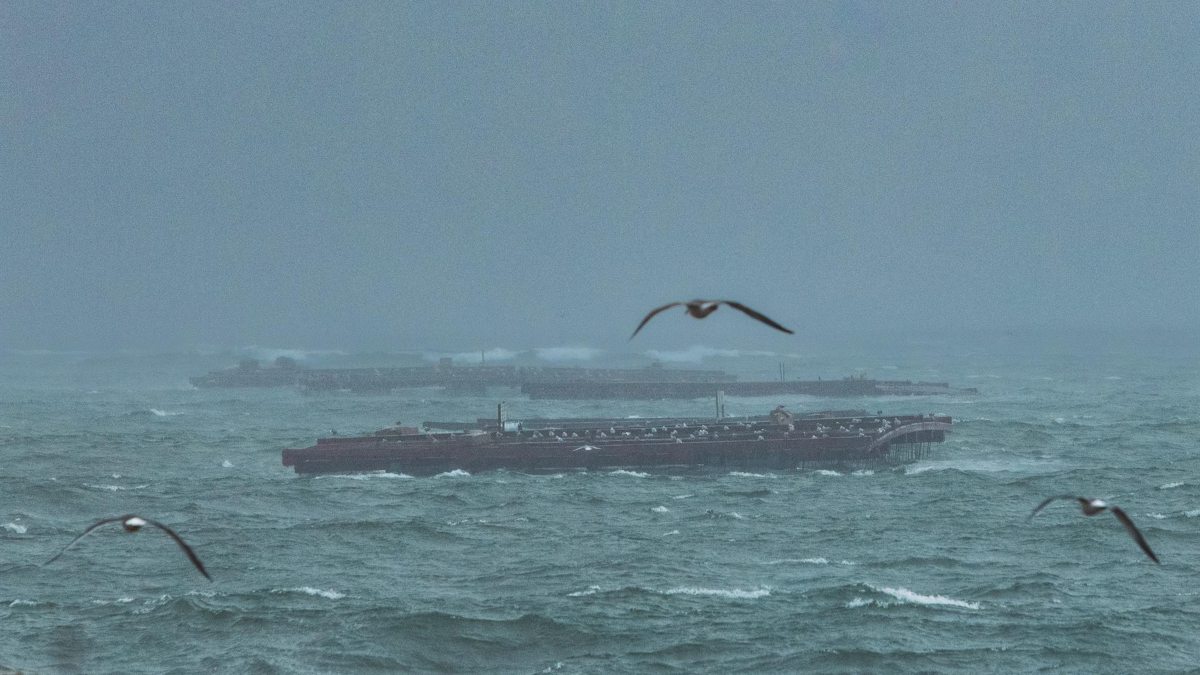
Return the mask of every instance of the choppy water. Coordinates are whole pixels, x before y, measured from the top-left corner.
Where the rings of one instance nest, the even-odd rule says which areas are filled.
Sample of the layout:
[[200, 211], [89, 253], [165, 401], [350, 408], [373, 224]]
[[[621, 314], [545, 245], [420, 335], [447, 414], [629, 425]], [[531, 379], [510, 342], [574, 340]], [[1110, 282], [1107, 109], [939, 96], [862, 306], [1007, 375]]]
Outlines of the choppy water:
[[[931, 460], [896, 469], [842, 473], [827, 471], [672, 476], [623, 472], [530, 476], [504, 472], [415, 479], [390, 473], [300, 478], [280, 466], [280, 448], [306, 445], [333, 427], [344, 433], [427, 419], [472, 419], [494, 412], [495, 398], [453, 398], [431, 389], [390, 397], [309, 397], [277, 390], [194, 390], [185, 377], [208, 369], [187, 358], [107, 359], [9, 353], [0, 359], [0, 664], [37, 672], [221, 672], [493, 671], [526, 673], [800, 671], [854, 672], [1173, 671], [1200, 667], [1200, 362], [1186, 356], [1001, 356], [965, 351], [940, 357], [851, 359], [820, 364], [846, 373], [862, 365], [879, 377], [945, 380], [981, 389], [980, 396], [849, 401], [871, 410], [949, 413], [959, 424]], [[98, 531], [47, 568], [44, 562], [95, 518], [129, 512], [159, 518], [190, 540], [216, 580], [208, 584], [160, 532]], [[533, 402], [510, 399], [512, 416], [707, 414], [710, 402]], [[1101, 497], [1126, 507], [1164, 562], [1155, 567], [1107, 514], [1086, 519], [1070, 504], [1055, 505], [1029, 524], [1024, 517], [1045, 496], [1065, 492]], [[798, 411], [847, 406], [847, 400], [730, 399], [730, 412], [763, 413], [781, 401]]]

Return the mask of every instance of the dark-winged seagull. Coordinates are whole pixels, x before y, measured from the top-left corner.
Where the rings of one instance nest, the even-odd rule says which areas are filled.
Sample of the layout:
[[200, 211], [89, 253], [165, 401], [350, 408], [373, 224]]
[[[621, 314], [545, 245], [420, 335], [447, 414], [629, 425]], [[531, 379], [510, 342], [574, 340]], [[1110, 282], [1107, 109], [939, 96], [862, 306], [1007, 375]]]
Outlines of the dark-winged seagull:
[[1110, 505], [1099, 499], [1092, 499], [1070, 495], [1060, 495], [1047, 498], [1032, 511], [1027, 520], [1031, 519], [1051, 502], [1058, 500], [1076, 500], [1081, 506], [1084, 516], [1092, 516], [1109, 509], [1131, 536], [1146, 555], [1157, 564], [1161, 564], [1159, 560], [1151, 549], [1143, 536], [1126, 513], [1118, 507]]
[[793, 335], [793, 331], [786, 328], [764, 315], [740, 303], [729, 300], [693, 300], [686, 302], [673, 302], [659, 307], [649, 312], [637, 327], [631, 336], [630, 340], [656, 315], [666, 310], [680, 305], [685, 306], [687, 314], [698, 319], [703, 319], [717, 310], [722, 303], [738, 310], [756, 320], [766, 324], [778, 330]]
[[120, 522], [126, 532], [135, 533], [148, 524], [160, 529], [169, 535], [181, 548], [198, 571], [211, 581], [211, 577], [194, 551], [179, 535], [170, 528], [156, 521], [131, 514], [103, 519], [92, 524], [73, 540], [57, 554], [43, 564], [43, 566], [52, 563], [81, 539], [96, 529], [108, 523]]

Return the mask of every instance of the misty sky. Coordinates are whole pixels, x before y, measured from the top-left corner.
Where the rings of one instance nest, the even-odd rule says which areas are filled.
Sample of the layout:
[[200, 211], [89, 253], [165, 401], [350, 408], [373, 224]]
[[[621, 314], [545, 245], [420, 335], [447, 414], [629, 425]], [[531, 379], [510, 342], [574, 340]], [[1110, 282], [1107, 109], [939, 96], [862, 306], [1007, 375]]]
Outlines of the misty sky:
[[636, 338], [643, 349], [691, 344], [788, 350], [837, 331], [1143, 326], [1194, 329], [1200, 319], [1200, 4], [1058, 3], [370, 3], [14, 2], [0, 2], [0, 348], [53, 349], [264, 345], [346, 349], [537, 347], [569, 344], [621, 349], [643, 312], [668, 300], [715, 296], [738, 298], [798, 331], [787, 337], [725, 310], [702, 322], [664, 314]]

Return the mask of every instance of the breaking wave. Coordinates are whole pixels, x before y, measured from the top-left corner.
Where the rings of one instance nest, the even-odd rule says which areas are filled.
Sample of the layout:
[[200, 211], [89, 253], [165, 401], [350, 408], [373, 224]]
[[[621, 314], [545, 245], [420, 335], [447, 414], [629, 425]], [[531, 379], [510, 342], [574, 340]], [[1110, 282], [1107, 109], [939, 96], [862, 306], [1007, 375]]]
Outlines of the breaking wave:
[[11, 522], [3, 524], [3, 528], [9, 531], [19, 534], [24, 534], [28, 531], [26, 526]]
[[336, 600], [344, 598], [345, 594], [337, 591], [329, 590], [324, 590], [306, 586], [302, 587], [279, 589], [271, 589], [270, 592], [274, 594], [279, 594], [298, 593], [313, 596], [321, 597], [332, 600]]
[[[901, 604], [912, 604], [935, 607], [941, 606], [977, 610], [981, 607], [980, 603], [959, 600], [939, 595], [923, 595], [902, 587], [897, 588], [868, 586], [871, 590], [890, 596]], [[854, 608], [868, 606], [886, 607], [896, 603], [885, 601], [879, 601], [860, 597], [856, 597], [845, 604], [846, 608]]]
[[693, 587], [676, 587], [663, 592], [664, 595], [680, 595], [703, 596], [720, 597], [730, 599], [755, 599], [771, 595], [771, 588], [764, 586], [753, 590], [735, 589], [716, 589]]

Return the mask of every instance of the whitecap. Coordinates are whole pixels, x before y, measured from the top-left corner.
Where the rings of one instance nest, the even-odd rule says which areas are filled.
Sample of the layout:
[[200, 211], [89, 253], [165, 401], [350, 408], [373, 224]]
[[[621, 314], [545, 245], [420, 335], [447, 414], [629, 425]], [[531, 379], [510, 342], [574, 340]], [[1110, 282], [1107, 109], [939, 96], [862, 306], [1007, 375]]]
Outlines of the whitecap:
[[780, 559], [768, 561], [762, 564], [769, 565], [792, 564], [811, 564], [824, 565], [829, 563], [828, 559], [821, 557], [817, 557], [813, 558], [792, 558]]
[[681, 534], [679, 530], [673, 530], [665, 533], [661, 536], [669, 536]]
[[160, 409], [154, 408], [150, 408], [149, 412], [158, 417], [163, 417], [183, 415], [183, 412], [171, 411], [165, 411]]
[[870, 586], [875, 590], [889, 595], [903, 602], [928, 606], [951, 606], [975, 610], [980, 608], [980, 604], [976, 602], [969, 602], [938, 595], [922, 595], [905, 588], [876, 587]]
[[729, 473], [730, 476], [740, 477], [761, 478], [774, 478], [777, 477], [773, 474], [764, 474], [745, 472], [738, 471], [734, 471]]
[[1157, 513], [1148, 513], [1147, 516], [1152, 518], [1155, 519], [1164, 519], [1167, 517], [1163, 514]]
[[301, 593], [312, 596], [317, 596], [333, 600], [337, 600], [345, 597], [346, 594], [331, 590], [324, 590], [306, 586], [302, 587], [279, 589], [271, 589], [271, 593], [279, 594], [288, 593]]
[[568, 594], [568, 597], [579, 597], [593, 595], [600, 591], [600, 586], [592, 585], [587, 588], [586, 590], [573, 592]]
[[603, 353], [603, 350], [586, 347], [579, 347], [562, 346], [558, 347], [534, 348], [534, 352], [537, 358], [546, 361], [569, 361], [573, 360], [582, 361], [588, 361], [593, 359]]
[[816, 469], [813, 473], [817, 475], [828, 476], [841, 476], [844, 475], [837, 471], [824, 469]]
[[731, 599], [755, 599], [768, 596], [772, 593], [770, 588], [764, 586], [753, 590], [737, 589], [716, 589], [693, 587], [676, 587], [662, 593], [668, 595], [681, 595], [704, 596], [721, 597]]
[[25, 534], [27, 531], [27, 527], [23, 525], [12, 522], [3, 524], [4, 529], [19, 534]]
[[1158, 489], [1163, 490], [1170, 489], [1178, 487], [1185, 485], [1185, 482], [1181, 481], [1177, 482], [1172, 482], [1164, 484], [1158, 487]]
[[1200, 516], [1200, 509], [1195, 509], [1184, 512], [1185, 516], [1190, 518]]
[[869, 469], [861, 469], [852, 472], [852, 475], [857, 476], [869, 476], [874, 475], [874, 471]]
[[27, 606], [36, 606], [38, 603], [35, 601], [19, 599], [15, 599], [9, 603], [8, 607]]
[[114, 491], [121, 491], [142, 489], [148, 487], [148, 484], [144, 484], [132, 486], [104, 485], [103, 484], [99, 485], [94, 484], [84, 483], [84, 487], [101, 490]]
[[[434, 477], [470, 477], [470, 473], [461, 469], [454, 469], [454, 470], [438, 474]], [[394, 477], [401, 477], [401, 474], [390, 474]]]
[[1053, 419], [1056, 424], [1064, 424], [1066, 420], [1062, 417], [1057, 417]]
[[736, 519], [745, 519], [745, 516], [742, 515], [737, 512], [730, 512], [730, 516]]
[[232, 462], [231, 463], [228, 459], [224, 459], [221, 465], [224, 468], [233, 468], [234, 466]]
[[870, 605], [875, 603], [874, 601], [866, 599], [859, 597], [855, 597], [850, 601], [846, 603], [845, 607], [850, 608], [856, 608]]
[[644, 478], [649, 476], [649, 474], [644, 472], [630, 471], [628, 470], [618, 469], [611, 472], [609, 475], [618, 476], [628, 476], [640, 478]]
[[694, 496], [693, 494], [685, 494], [681, 495], [677, 495], [672, 497], [674, 499], [683, 499], [690, 498]]
[[669, 513], [670, 509], [664, 506], [660, 505], [653, 508], [650, 510], [656, 513]]

